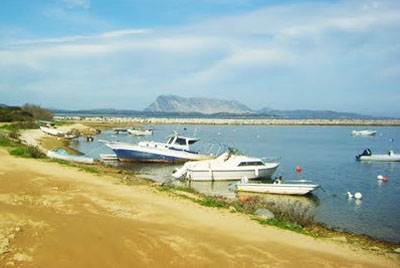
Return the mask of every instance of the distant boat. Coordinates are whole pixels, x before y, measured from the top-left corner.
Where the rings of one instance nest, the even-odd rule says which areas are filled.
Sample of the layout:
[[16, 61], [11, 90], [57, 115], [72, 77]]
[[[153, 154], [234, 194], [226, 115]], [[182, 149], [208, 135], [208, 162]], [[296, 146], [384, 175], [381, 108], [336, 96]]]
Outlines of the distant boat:
[[40, 126], [40, 128], [44, 133], [55, 136], [64, 136], [64, 133], [56, 129], [47, 127]]
[[361, 161], [366, 161], [385, 162], [400, 162], [400, 154], [396, 154], [392, 151], [394, 150], [389, 150], [388, 153], [384, 154], [373, 154], [371, 150], [369, 149], [365, 149], [362, 153], [356, 156], [356, 160]]
[[169, 136], [166, 143], [150, 141], [141, 141], [137, 143], [111, 142], [107, 142], [106, 145], [114, 151], [117, 156], [118, 160], [123, 161], [152, 162], [161, 162], [167, 163], [184, 162], [194, 160], [201, 160], [213, 158], [213, 156], [202, 154], [192, 150], [191, 145], [197, 142], [197, 138], [188, 137], [182, 136], [177, 133], [173, 135]]
[[264, 162], [261, 158], [251, 157], [243, 155], [231, 154], [230, 152], [226, 152], [215, 159], [199, 161], [190, 161], [185, 163], [181, 168], [176, 170], [173, 174], [173, 177], [178, 178], [186, 178], [193, 181], [222, 181], [237, 180], [245, 176], [249, 179], [254, 179], [271, 178], [271, 177], [279, 166], [279, 162]]
[[40, 123], [47, 126], [55, 126], [56, 124], [56, 122], [43, 120], [39, 120], [39, 124]]
[[367, 130], [353, 130], [351, 133], [351, 135], [356, 136], [372, 136], [376, 134], [377, 132], [378, 131], [371, 130], [365, 129]]
[[47, 157], [55, 159], [58, 159], [68, 161], [83, 163], [88, 164], [92, 164], [94, 163], [94, 159], [83, 155], [77, 155], [69, 154], [66, 150], [62, 149], [58, 149], [56, 150], [49, 150], [47, 153]]
[[310, 193], [320, 188], [320, 185], [309, 181], [302, 180], [298, 180], [282, 182], [279, 178], [272, 183], [250, 183], [245, 180], [240, 180], [242, 181], [235, 184], [236, 190], [239, 192], [245, 192], [260, 193], [271, 194], [294, 195], [305, 195]]
[[140, 129], [134, 128], [130, 128], [126, 130], [128, 131], [127, 132], [132, 135], [137, 136], [144, 136], [153, 135], [153, 130], [151, 129]]

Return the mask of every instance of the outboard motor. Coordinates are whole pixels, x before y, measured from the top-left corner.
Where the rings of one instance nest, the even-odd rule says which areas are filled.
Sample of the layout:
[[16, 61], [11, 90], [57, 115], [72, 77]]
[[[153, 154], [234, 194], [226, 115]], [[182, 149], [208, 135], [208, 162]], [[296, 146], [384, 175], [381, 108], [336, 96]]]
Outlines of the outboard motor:
[[355, 157], [357, 158], [355, 159], [360, 160], [360, 157], [363, 156], [371, 156], [372, 154], [371, 150], [368, 148], [366, 149], [360, 154]]

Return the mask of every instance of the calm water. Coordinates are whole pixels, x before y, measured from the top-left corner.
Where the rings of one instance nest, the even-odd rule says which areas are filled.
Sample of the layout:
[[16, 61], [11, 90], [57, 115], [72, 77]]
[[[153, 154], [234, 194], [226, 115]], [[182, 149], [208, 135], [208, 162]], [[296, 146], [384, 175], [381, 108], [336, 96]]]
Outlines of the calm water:
[[[354, 137], [349, 134], [351, 130], [361, 128], [347, 127], [315, 126], [237, 126], [151, 125], [155, 129], [154, 136], [138, 138], [124, 134], [115, 135], [113, 131], [105, 131], [96, 137], [94, 142], [87, 142], [82, 138], [74, 142], [73, 146], [79, 150], [93, 157], [98, 158], [100, 153], [112, 153], [110, 149], [104, 146], [99, 140], [116, 140], [136, 142], [141, 139], [149, 139], [157, 141], [165, 141], [167, 136], [175, 130], [187, 135], [195, 135], [203, 141], [207, 141], [214, 145], [198, 143], [200, 149], [215, 153], [221, 153], [223, 148], [215, 144], [231, 146], [246, 154], [253, 156], [272, 158], [280, 157], [281, 166], [277, 173], [281, 173], [284, 177], [292, 179], [299, 176], [320, 183], [324, 189], [315, 192], [313, 198], [305, 197], [298, 197], [293, 199], [312, 202], [317, 220], [335, 228], [368, 235], [391, 242], [400, 242], [400, 163], [365, 163], [356, 161], [354, 156], [360, 153], [366, 148], [370, 148], [373, 153], [385, 153], [390, 149], [400, 153], [400, 127], [374, 127], [378, 132], [376, 136], [368, 137]], [[128, 168], [140, 173], [144, 176], [161, 182], [170, 179], [174, 166], [169, 165], [145, 164], [124, 164], [122, 168]], [[202, 182], [191, 184], [196, 189], [204, 193], [222, 195], [234, 198], [236, 194], [229, 190], [227, 182], [217, 183]], [[361, 192], [364, 197], [361, 201], [347, 198], [347, 191], [354, 192]], [[383, 175], [389, 178], [387, 182], [377, 181], [377, 175]], [[299, 164], [303, 170], [300, 175], [294, 170]]]

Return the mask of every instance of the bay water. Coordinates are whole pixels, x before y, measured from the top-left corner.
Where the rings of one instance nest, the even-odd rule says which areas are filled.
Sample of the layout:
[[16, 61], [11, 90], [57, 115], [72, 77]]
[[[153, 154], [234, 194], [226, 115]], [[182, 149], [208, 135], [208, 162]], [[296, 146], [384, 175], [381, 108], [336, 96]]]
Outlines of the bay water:
[[[206, 153], [219, 154], [229, 147], [234, 148], [244, 154], [274, 160], [278, 159], [281, 165], [275, 174], [290, 179], [302, 178], [322, 184], [322, 188], [313, 193], [312, 197], [280, 197], [284, 198], [293, 198], [312, 203], [316, 221], [324, 223], [333, 228], [360, 234], [365, 234], [381, 240], [400, 243], [400, 162], [358, 162], [354, 157], [368, 147], [374, 153], [386, 153], [390, 150], [400, 154], [400, 127], [372, 127], [378, 133], [374, 136], [353, 136], [349, 133], [355, 129], [360, 131], [361, 127], [342, 126], [257, 126], [219, 125], [152, 125], [143, 127], [155, 129], [153, 136], [137, 137], [122, 133], [118, 134], [111, 130], [104, 131], [94, 138], [94, 142], [88, 142], [82, 137], [72, 142], [72, 147], [90, 156], [98, 159], [100, 153], [112, 153], [112, 150], [105, 146], [102, 140], [137, 142], [141, 140], [151, 140], [165, 142], [168, 136], [175, 131], [187, 136], [195, 136], [199, 138], [198, 149]], [[119, 168], [129, 169], [144, 177], [161, 182], [171, 180], [173, 170], [181, 165], [124, 163], [114, 162]], [[229, 182], [201, 182], [190, 184], [193, 188], [206, 194], [217, 195], [234, 198], [236, 194], [229, 189]], [[360, 192], [363, 196], [362, 200], [349, 199], [346, 192]], [[387, 183], [377, 179], [378, 174], [387, 177]], [[298, 165], [303, 169], [300, 173], [295, 170]]]

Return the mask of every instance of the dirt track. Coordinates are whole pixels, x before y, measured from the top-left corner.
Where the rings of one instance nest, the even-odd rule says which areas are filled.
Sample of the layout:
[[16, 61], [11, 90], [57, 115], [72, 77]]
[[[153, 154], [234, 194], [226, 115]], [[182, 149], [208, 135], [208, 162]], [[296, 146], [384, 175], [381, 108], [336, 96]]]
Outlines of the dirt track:
[[120, 183], [118, 179], [84, 172], [74, 168], [37, 160], [16, 158], [9, 155], [4, 149], [0, 149], [0, 252], [0, 267], [399, 267], [400, 263], [397, 256], [378, 256], [371, 251], [352, 250], [344, 243], [320, 240], [271, 227], [262, 226], [243, 215], [223, 210], [202, 207], [188, 200], [183, 199], [158, 191], [150, 186], [130, 186]]

